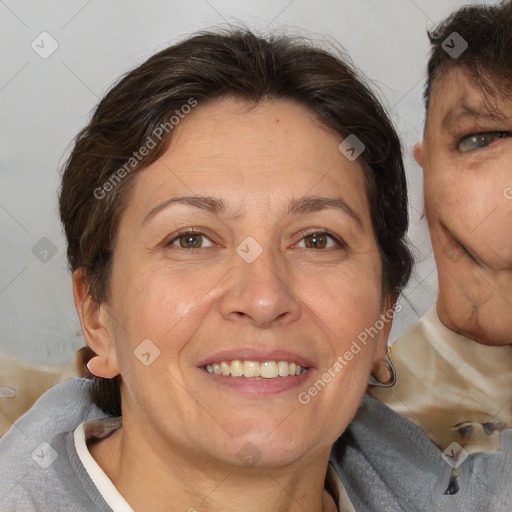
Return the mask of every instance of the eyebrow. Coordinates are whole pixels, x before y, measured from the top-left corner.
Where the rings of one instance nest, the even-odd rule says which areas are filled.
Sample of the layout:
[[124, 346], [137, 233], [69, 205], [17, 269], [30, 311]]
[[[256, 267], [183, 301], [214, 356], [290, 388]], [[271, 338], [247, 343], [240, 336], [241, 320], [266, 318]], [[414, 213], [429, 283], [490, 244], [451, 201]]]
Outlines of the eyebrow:
[[143, 220], [143, 224], [148, 222], [162, 211], [174, 204], [183, 204], [195, 207], [196, 208], [207, 211], [214, 214], [222, 214], [226, 212], [226, 203], [221, 199], [217, 199], [212, 197], [198, 196], [182, 196], [169, 199], [159, 204], [152, 208]]
[[498, 120], [503, 121], [508, 118], [503, 113], [484, 104], [477, 107], [470, 105], [463, 100], [463, 102], [448, 110], [442, 121], [442, 127], [446, 128], [453, 123], [461, 119], [467, 118], [475, 120], [476, 119]]
[[359, 214], [342, 198], [328, 198], [320, 196], [306, 196], [293, 201], [289, 204], [288, 214], [304, 214], [331, 208], [340, 210], [354, 219], [359, 227], [363, 228], [363, 223]]
[[[332, 198], [310, 195], [291, 201], [288, 208], [287, 214], [305, 214], [332, 208], [340, 210], [349, 216], [362, 228], [363, 224], [361, 216], [342, 198]], [[181, 196], [166, 200], [152, 208], [143, 220], [143, 224], [148, 222], [162, 211], [175, 204], [185, 204], [215, 214], [225, 214], [227, 211], [227, 206], [224, 200], [208, 196]], [[239, 216], [241, 212], [237, 212], [231, 217], [235, 218]]]

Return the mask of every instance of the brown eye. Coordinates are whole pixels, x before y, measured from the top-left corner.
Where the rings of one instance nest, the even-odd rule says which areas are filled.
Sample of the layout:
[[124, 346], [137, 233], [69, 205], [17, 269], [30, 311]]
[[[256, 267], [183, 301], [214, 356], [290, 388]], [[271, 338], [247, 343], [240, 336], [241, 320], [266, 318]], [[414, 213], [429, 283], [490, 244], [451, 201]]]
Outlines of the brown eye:
[[180, 246], [184, 248], [200, 248], [201, 246], [202, 240], [202, 236], [200, 235], [193, 234], [190, 234], [186, 235], [181, 235], [178, 239], [180, 243]]
[[212, 242], [202, 233], [187, 231], [189, 232], [184, 232], [172, 240], [166, 245], [172, 246], [184, 249], [199, 249], [212, 246]]
[[306, 247], [311, 248], [318, 248], [322, 249], [326, 248], [328, 241], [328, 237], [324, 234], [320, 234], [314, 233], [316, 234], [309, 235], [305, 237], [306, 243]]
[[315, 232], [305, 236], [299, 243], [304, 242], [303, 247], [310, 249], [328, 249], [337, 246], [344, 246], [334, 236], [326, 232]]

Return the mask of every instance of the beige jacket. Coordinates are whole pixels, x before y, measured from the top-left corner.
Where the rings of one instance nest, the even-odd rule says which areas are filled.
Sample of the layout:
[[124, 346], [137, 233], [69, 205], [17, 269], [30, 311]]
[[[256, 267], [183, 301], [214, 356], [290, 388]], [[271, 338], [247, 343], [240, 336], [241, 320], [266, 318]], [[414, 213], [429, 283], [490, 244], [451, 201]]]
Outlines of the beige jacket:
[[4, 435], [14, 422], [22, 415], [29, 410], [36, 400], [46, 391], [58, 383], [70, 378], [79, 377], [76, 355], [68, 365], [62, 366], [51, 366], [28, 364], [7, 356], [0, 355], [0, 437]]
[[512, 346], [493, 347], [478, 343], [445, 327], [439, 320], [435, 304], [416, 324], [398, 339], [391, 349], [391, 358], [397, 373], [397, 383], [391, 388], [370, 388], [369, 393], [417, 425], [444, 451], [452, 442], [457, 442], [469, 453], [481, 451], [494, 452], [500, 450], [500, 436], [503, 429], [512, 427]]

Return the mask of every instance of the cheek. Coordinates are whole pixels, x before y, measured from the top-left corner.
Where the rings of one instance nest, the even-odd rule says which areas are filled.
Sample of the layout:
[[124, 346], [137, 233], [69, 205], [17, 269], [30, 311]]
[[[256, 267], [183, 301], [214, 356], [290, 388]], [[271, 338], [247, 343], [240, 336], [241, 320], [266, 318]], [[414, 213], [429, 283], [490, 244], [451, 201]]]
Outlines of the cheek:
[[[462, 192], [461, 183], [455, 177], [454, 173], [444, 172], [435, 172], [432, 168], [425, 174], [424, 187], [425, 207], [428, 218], [434, 218], [441, 217], [448, 213], [455, 213], [466, 206], [467, 198], [467, 194]], [[469, 183], [465, 180], [464, 185], [467, 187]]]
[[[512, 161], [504, 160], [503, 155], [491, 156], [476, 155], [466, 159], [437, 158], [430, 162], [424, 170], [424, 185], [425, 205], [428, 213], [434, 217], [440, 217], [448, 215], [461, 221], [468, 220], [472, 229], [488, 215], [498, 204], [502, 210], [506, 202], [506, 188], [512, 184], [510, 172]], [[505, 206], [510, 212], [512, 206]]]
[[[462, 254], [457, 246], [443, 234], [440, 223], [447, 227], [463, 244], [485, 261], [486, 264], [495, 269], [509, 268], [512, 260], [512, 247], [509, 242], [512, 231], [512, 200], [507, 199], [505, 191], [507, 183], [512, 181], [503, 170], [503, 162], [489, 161], [484, 164], [480, 162], [479, 166], [473, 165], [445, 167], [443, 172], [439, 169], [433, 173], [431, 168], [426, 175], [425, 186], [425, 206], [431, 229], [431, 236], [441, 272], [444, 264], [451, 262], [456, 263]], [[453, 265], [449, 265], [451, 273]]]
[[372, 325], [378, 319], [381, 307], [381, 271], [380, 264], [371, 264], [369, 260], [337, 269], [331, 269], [321, 274], [303, 275], [297, 282], [297, 295], [314, 314], [318, 322], [331, 341], [333, 351], [338, 354], [344, 352], [348, 343], [355, 339], [366, 328]]
[[173, 354], [172, 361], [177, 361], [177, 356], [188, 340], [192, 337], [205, 314], [209, 291], [223, 278], [220, 269], [202, 273], [186, 269], [170, 272], [166, 265], [143, 266], [142, 264], [128, 266], [113, 275], [112, 297], [115, 341], [121, 370], [128, 369], [137, 363], [133, 357], [134, 353], [144, 340], [151, 340], [163, 356], [170, 350]]

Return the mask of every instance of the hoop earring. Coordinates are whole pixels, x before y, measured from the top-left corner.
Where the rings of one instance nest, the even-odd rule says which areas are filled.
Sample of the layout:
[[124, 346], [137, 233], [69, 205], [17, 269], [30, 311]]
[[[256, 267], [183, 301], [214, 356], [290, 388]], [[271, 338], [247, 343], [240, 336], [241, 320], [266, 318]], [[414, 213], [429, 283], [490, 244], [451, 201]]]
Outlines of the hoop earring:
[[[387, 382], [383, 383], [379, 381], [374, 377], [373, 372], [370, 376], [370, 380], [369, 383], [371, 386], [375, 386], [383, 388], [388, 388], [394, 386], [396, 382], [396, 372], [394, 367], [387, 353], [386, 355], [385, 362], [386, 362], [386, 366], [391, 376]], [[387, 351], [389, 354], [389, 346]]]

